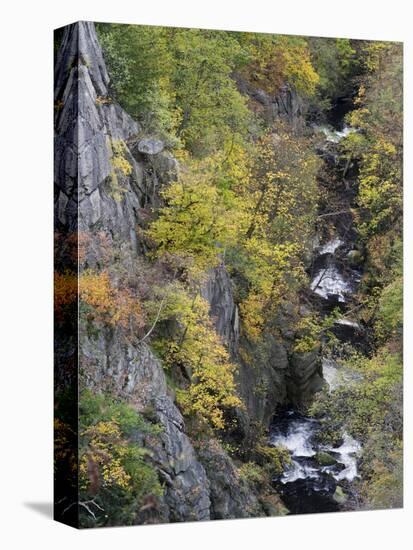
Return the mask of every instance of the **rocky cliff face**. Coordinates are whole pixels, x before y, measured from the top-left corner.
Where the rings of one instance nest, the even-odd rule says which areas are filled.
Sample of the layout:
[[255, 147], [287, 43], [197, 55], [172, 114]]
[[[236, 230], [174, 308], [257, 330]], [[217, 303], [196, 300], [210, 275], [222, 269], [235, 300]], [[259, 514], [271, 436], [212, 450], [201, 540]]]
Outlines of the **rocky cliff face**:
[[[63, 37], [57, 64], [55, 95], [55, 206], [57, 230], [66, 233], [78, 231], [79, 244], [86, 237], [88, 244], [84, 257], [80, 258], [80, 270], [106, 267], [115, 279], [126, 276], [133, 286], [143, 265], [144, 243], [140, 241], [138, 227], [144, 223], [146, 209], [159, 206], [159, 189], [177, 175], [178, 164], [159, 140], [144, 135], [142, 129], [109, 95], [109, 78], [93, 24], [82, 22], [69, 26]], [[270, 513], [250, 487], [240, 480], [234, 463], [218, 442], [212, 440], [209, 446], [196, 449], [186, 433], [184, 421], [169, 391], [162, 366], [148, 344], [125, 334], [121, 327], [93, 326], [81, 313], [80, 322], [79, 359], [82, 385], [98, 392], [109, 392], [129, 402], [141, 413], [150, 409], [155, 421], [164, 428], [157, 439], [137, 433], [135, 438], [151, 451], [152, 461], [167, 489], [152, 521], [177, 521], [254, 516]], [[211, 318], [233, 357], [239, 364], [238, 383], [240, 395], [247, 408], [239, 415], [245, 436], [253, 422], [260, 422], [266, 429], [278, 404], [300, 400], [305, 392], [312, 391], [317, 370], [316, 357], [291, 357], [289, 338], [269, 336], [259, 351], [240, 336], [239, 311], [234, 299], [232, 281], [222, 264], [212, 271], [201, 293], [211, 305]], [[256, 97], [275, 115], [286, 117], [296, 125], [302, 114], [301, 102], [291, 90], [285, 89], [279, 98]], [[111, 263], [106, 258], [108, 247], [111, 251]]]
[[227, 271], [224, 264], [222, 264], [211, 271], [207, 280], [204, 286], [201, 290], [201, 295], [210, 303], [210, 315], [214, 322], [216, 330], [226, 344], [232, 355], [236, 354], [238, 350], [240, 327], [239, 312], [238, 307], [235, 303], [233, 295], [233, 284]]
[[185, 432], [184, 420], [169, 394], [163, 369], [159, 361], [145, 343], [139, 344], [126, 341], [120, 330], [100, 330], [98, 335], [88, 336], [87, 326], [81, 326], [80, 333], [81, 337], [80, 346], [82, 357], [81, 363], [85, 373], [84, 385], [97, 391], [102, 391], [117, 395], [135, 406], [138, 411], [144, 412], [150, 409], [152, 417], [163, 429], [159, 436], [152, 437], [137, 433], [136, 438], [140, 443], [151, 451], [152, 459], [166, 488], [156, 519], [157, 521], [170, 522], [196, 520], [205, 520], [210, 518], [209, 482], [204, 468], [197, 458], [193, 447]]
[[211, 272], [202, 292], [211, 305], [210, 313], [217, 331], [228, 346], [239, 367], [237, 378], [239, 392], [246, 407], [247, 414], [239, 412], [242, 431], [247, 432], [251, 422], [258, 422], [267, 428], [277, 407], [283, 405], [303, 406], [309, 402], [316, 391], [320, 390], [323, 384], [321, 373], [321, 362], [318, 347], [310, 352], [302, 353], [293, 351], [295, 334], [293, 327], [297, 319], [292, 306], [288, 304], [283, 305], [274, 323], [274, 332], [263, 336], [260, 346], [250, 343], [246, 337], [240, 334], [240, 325], [238, 309], [234, 299], [233, 284], [223, 264]]
[[[118, 252], [116, 269], [128, 273], [133, 280], [139, 267], [140, 244], [137, 239], [136, 225], [140, 223], [140, 212], [156, 186], [170, 176], [168, 171], [176, 169], [176, 164], [167, 153], [145, 146], [139, 125], [108, 97], [109, 78], [93, 24], [82, 22], [69, 27], [63, 38], [58, 63], [59, 71], [56, 77], [56, 155], [56, 214], [58, 227], [79, 229], [79, 235], [87, 235], [89, 247], [80, 269], [106, 264], [100, 230], [105, 228], [105, 244]], [[91, 327], [81, 315], [79, 351], [83, 385], [98, 391], [109, 391], [133, 404], [140, 411], [150, 407], [156, 420], [163, 428], [161, 435], [154, 441], [148, 439], [142, 442], [152, 451], [152, 459], [167, 487], [156, 521], [206, 520], [210, 517], [209, 483], [204, 468], [197, 459], [193, 446], [185, 433], [184, 421], [168, 392], [165, 376], [162, 367], [147, 345], [127, 338], [120, 328]], [[120, 189], [116, 195], [113, 191], [114, 158], [119, 150], [118, 143], [122, 143], [121, 153], [130, 167], [117, 183]]]
[[309, 107], [300, 95], [294, 89], [287, 85], [282, 86], [277, 95], [271, 95], [259, 88], [257, 88], [240, 75], [235, 75], [236, 80], [239, 90], [250, 98], [257, 111], [261, 113], [268, 126], [278, 120], [284, 121], [294, 130], [301, 128], [305, 125], [305, 117]]

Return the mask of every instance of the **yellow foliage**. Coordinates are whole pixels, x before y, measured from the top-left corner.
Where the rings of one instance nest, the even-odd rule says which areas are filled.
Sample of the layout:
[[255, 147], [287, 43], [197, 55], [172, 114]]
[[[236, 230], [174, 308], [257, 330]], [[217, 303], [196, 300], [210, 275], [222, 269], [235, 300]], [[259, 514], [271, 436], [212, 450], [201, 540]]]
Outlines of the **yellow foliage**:
[[119, 425], [117, 421], [113, 420], [105, 422], [101, 421], [96, 424], [89, 427], [81, 433], [81, 438], [87, 441], [87, 446], [82, 447], [79, 459], [80, 487], [85, 491], [91, 483], [90, 471], [95, 468], [100, 475], [103, 486], [117, 486], [123, 489], [128, 489], [130, 484], [131, 477], [125, 470], [122, 464], [121, 460], [127, 450], [127, 441], [123, 439]]
[[177, 283], [164, 290], [166, 294], [166, 303], [162, 314], [164, 319], [174, 319], [180, 328], [179, 332], [174, 340], [166, 340], [163, 352], [165, 361], [168, 367], [172, 368], [181, 367], [190, 382], [188, 389], [177, 391], [178, 402], [185, 415], [194, 415], [202, 422], [208, 422], [215, 428], [220, 429], [224, 427], [223, 410], [242, 405], [237, 395], [234, 377], [236, 366], [230, 361], [228, 353], [220, 338], [215, 331], [209, 316], [209, 304], [197, 293], [192, 295], [182, 286]]
[[126, 144], [121, 140], [110, 139], [112, 140], [108, 140], [108, 146], [111, 152], [111, 161], [112, 169], [110, 177], [110, 195], [117, 201], [121, 201], [126, 190], [122, 184], [122, 180], [118, 179], [128, 177], [132, 172], [132, 166], [125, 156], [127, 151]]
[[307, 42], [297, 37], [252, 34], [250, 48], [252, 60], [245, 70], [244, 75], [272, 95], [277, 95], [284, 84], [290, 83], [300, 94], [310, 96], [314, 94], [320, 79], [312, 64]]
[[63, 473], [63, 471], [66, 475], [76, 473], [78, 468], [76, 451], [77, 435], [68, 424], [57, 418], [54, 419], [54, 448], [55, 470]]
[[133, 295], [129, 288], [115, 288], [110, 281], [109, 273], [105, 271], [98, 273], [88, 270], [80, 274], [79, 283], [79, 295], [82, 302], [93, 308], [93, 311], [98, 320], [104, 321], [114, 326], [119, 325], [125, 328], [129, 327], [131, 323], [138, 328], [142, 328], [145, 323], [145, 319], [141, 305], [137, 297]]
[[211, 173], [211, 167], [216, 160], [208, 159], [203, 162], [192, 162], [182, 169], [179, 181], [174, 182], [162, 193], [166, 206], [162, 209], [158, 218], [151, 225], [147, 233], [150, 238], [158, 245], [157, 254], [160, 257], [166, 254], [176, 256], [179, 262], [186, 267], [191, 276], [195, 278], [208, 269], [217, 265], [224, 250], [236, 237], [238, 233], [238, 224], [237, 211], [230, 202], [234, 198], [230, 192], [225, 193], [218, 188]]
[[289, 136], [284, 127], [279, 126], [276, 134], [272, 133], [265, 135], [257, 145], [255, 163], [240, 192], [240, 202], [243, 206], [238, 219], [248, 220], [247, 230], [239, 240], [239, 251], [234, 260], [237, 270], [243, 273], [249, 284], [249, 292], [240, 305], [244, 328], [251, 339], [257, 339], [260, 335], [270, 311], [274, 311], [282, 299], [305, 281], [305, 272], [302, 262], [303, 255], [310, 239], [317, 206], [317, 189], [316, 178], [319, 162], [304, 139]]
[[125, 157], [126, 151], [127, 149], [125, 143], [121, 140], [115, 140], [111, 140], [112, 152], [112, 165], [124, 175], [126, 176], [131, 174], [132, 170], [132, 167]]

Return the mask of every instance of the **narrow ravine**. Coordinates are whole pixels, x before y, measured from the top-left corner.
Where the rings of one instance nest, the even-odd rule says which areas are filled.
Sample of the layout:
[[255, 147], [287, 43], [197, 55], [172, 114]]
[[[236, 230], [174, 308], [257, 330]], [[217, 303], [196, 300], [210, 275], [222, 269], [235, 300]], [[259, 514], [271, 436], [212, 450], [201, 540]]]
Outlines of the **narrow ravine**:
[[[360, 337], [363, 328], [351, 316], [351, 299], [361, 279], [362, 269], [356, 244], [357, 234], [351, 211], [356, 192], [356, 178], [352, 171], [338, 166], [338, 143], [354, 130], [343, 123], [343, 114], [339, 109], [333, 125], [314, 126], [315, 136], [322, 136], [317, 152], [324, 159], [326, 173], [331, 175], [334, 186], [335, 199], [332, 206], [333, 212], [325, 212], [325, 205], [319, 216], [334, 217], [327, 233], [325, 227], [320, 232], [320, 241], [314, 251], [310, 274], [310, 287], [315, 305], [324, 316], [338, 309], [343, 315], [335, 321], [333, 330], [341, 343], [354, 344]], [[349, 508], [345, 506], [347, 499], [341, 488], [342, 483], [348, 488], [358, 476], [358, 460], [362, 451], [360, 442], [351, 437], [343, 425], [340, 442], [335, 446], [323, 445], [318, 436], [323, 427], [320, 421], [304, 415], [301, 411], [291, 408], [277, 413], [272, 422], [269, 440], [271, 445], [283, 447], [289, 451], [291, 460], [282, 475], [273, 480], [277, 490], [291, 514], [318, 512], [332, 512]], [[340, 351], [333, 349], [328, 356], [322, 357], [323, 377], [330, 392], [340, 385], [358, 381], [353, 373], [334, 358]]]

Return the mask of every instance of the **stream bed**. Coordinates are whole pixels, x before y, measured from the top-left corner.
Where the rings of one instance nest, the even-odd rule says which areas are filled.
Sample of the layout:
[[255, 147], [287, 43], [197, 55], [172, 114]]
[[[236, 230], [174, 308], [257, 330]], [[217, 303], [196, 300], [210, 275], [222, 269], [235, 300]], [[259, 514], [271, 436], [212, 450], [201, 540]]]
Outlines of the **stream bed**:
[[[343, 426], [340, 443], [335, 447], [321, 444], [318, 435], [323, 429], [323, 424], [319, 420], [303, 415], [300, 411], [290, 408], [277, 413], [270, 428], [269, 444], [287, 449], [290, 455], [291, 463], [279, 477], [274, 480], [274, 485], [291, 514], [323, 512], [333, 512], [342, 510], [346, 497], [342, 490], [342, 485], [348, 489], [350, 485], [358, 476], [358, 460], [362, 451], [360, 443], [349, 435]], [[326, 239], [321, 238], [321, 242], [314, 251], [310, 277], [310, 288], [315, 298], [321, 302], [320, 309], [327, 313], [337, 308], [343, 312], [343, 318], [336, 320], [335, 327], [340, 335], [339, 339], [343, 342], [352, 343], [353, 336], [360, 333], [361, 327], [355, 320], [346, 318], [347, 305], [361, 280], [361, 269], [349, 260], [355, 247], [355, 237], [356, 233], [352, 224], [352, 216], [348, 214], [352, 200], [349, 194], [349, 181], [343, 182], [342, 188], [344, 208], [343, 213], [335, 218], [335, 234]], [[357, 382], [357, 376], [342, 364], [328, 357], [321, 358], [323, 376], [329, 391], [333, 391], [341, 385]], [[336, 128], [329, 126], [315, 127], [314, 131], [324, 136], [324, 143], [331, 156], [341, 139], [354, 130], [339, 124]]]

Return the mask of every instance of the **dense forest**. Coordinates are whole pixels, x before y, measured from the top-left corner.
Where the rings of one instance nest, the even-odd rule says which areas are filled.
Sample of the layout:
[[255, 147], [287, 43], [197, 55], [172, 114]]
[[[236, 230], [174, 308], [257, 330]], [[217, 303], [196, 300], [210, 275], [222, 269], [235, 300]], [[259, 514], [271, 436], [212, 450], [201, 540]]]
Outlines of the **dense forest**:
[[[55, 315], [58, 334], [79, 330], [79, 416], [68, 414], [66, 397], [74, 343], [66, 337], [57, 342], [56, 447], [57, 479], [69, 471], [79, 493], [79, 504], [63, 495], [57, 511], [61, 517], [76, 509], [82, 527], [402, 507], [403, 456], [402, 379], [402, 158], [403, 152], [402, 47], [399, 43], [128, 25], [77, 23], [56, 34], [56, 76], [55, 105], [57, 144]], [[74, 183], [66, 155], [58, 152], [69, 143], [73, 79], [77, 82], [79, 153], [82, 157]], [[68, 442], [78, 430], [78, 457], [68, 451]]]

